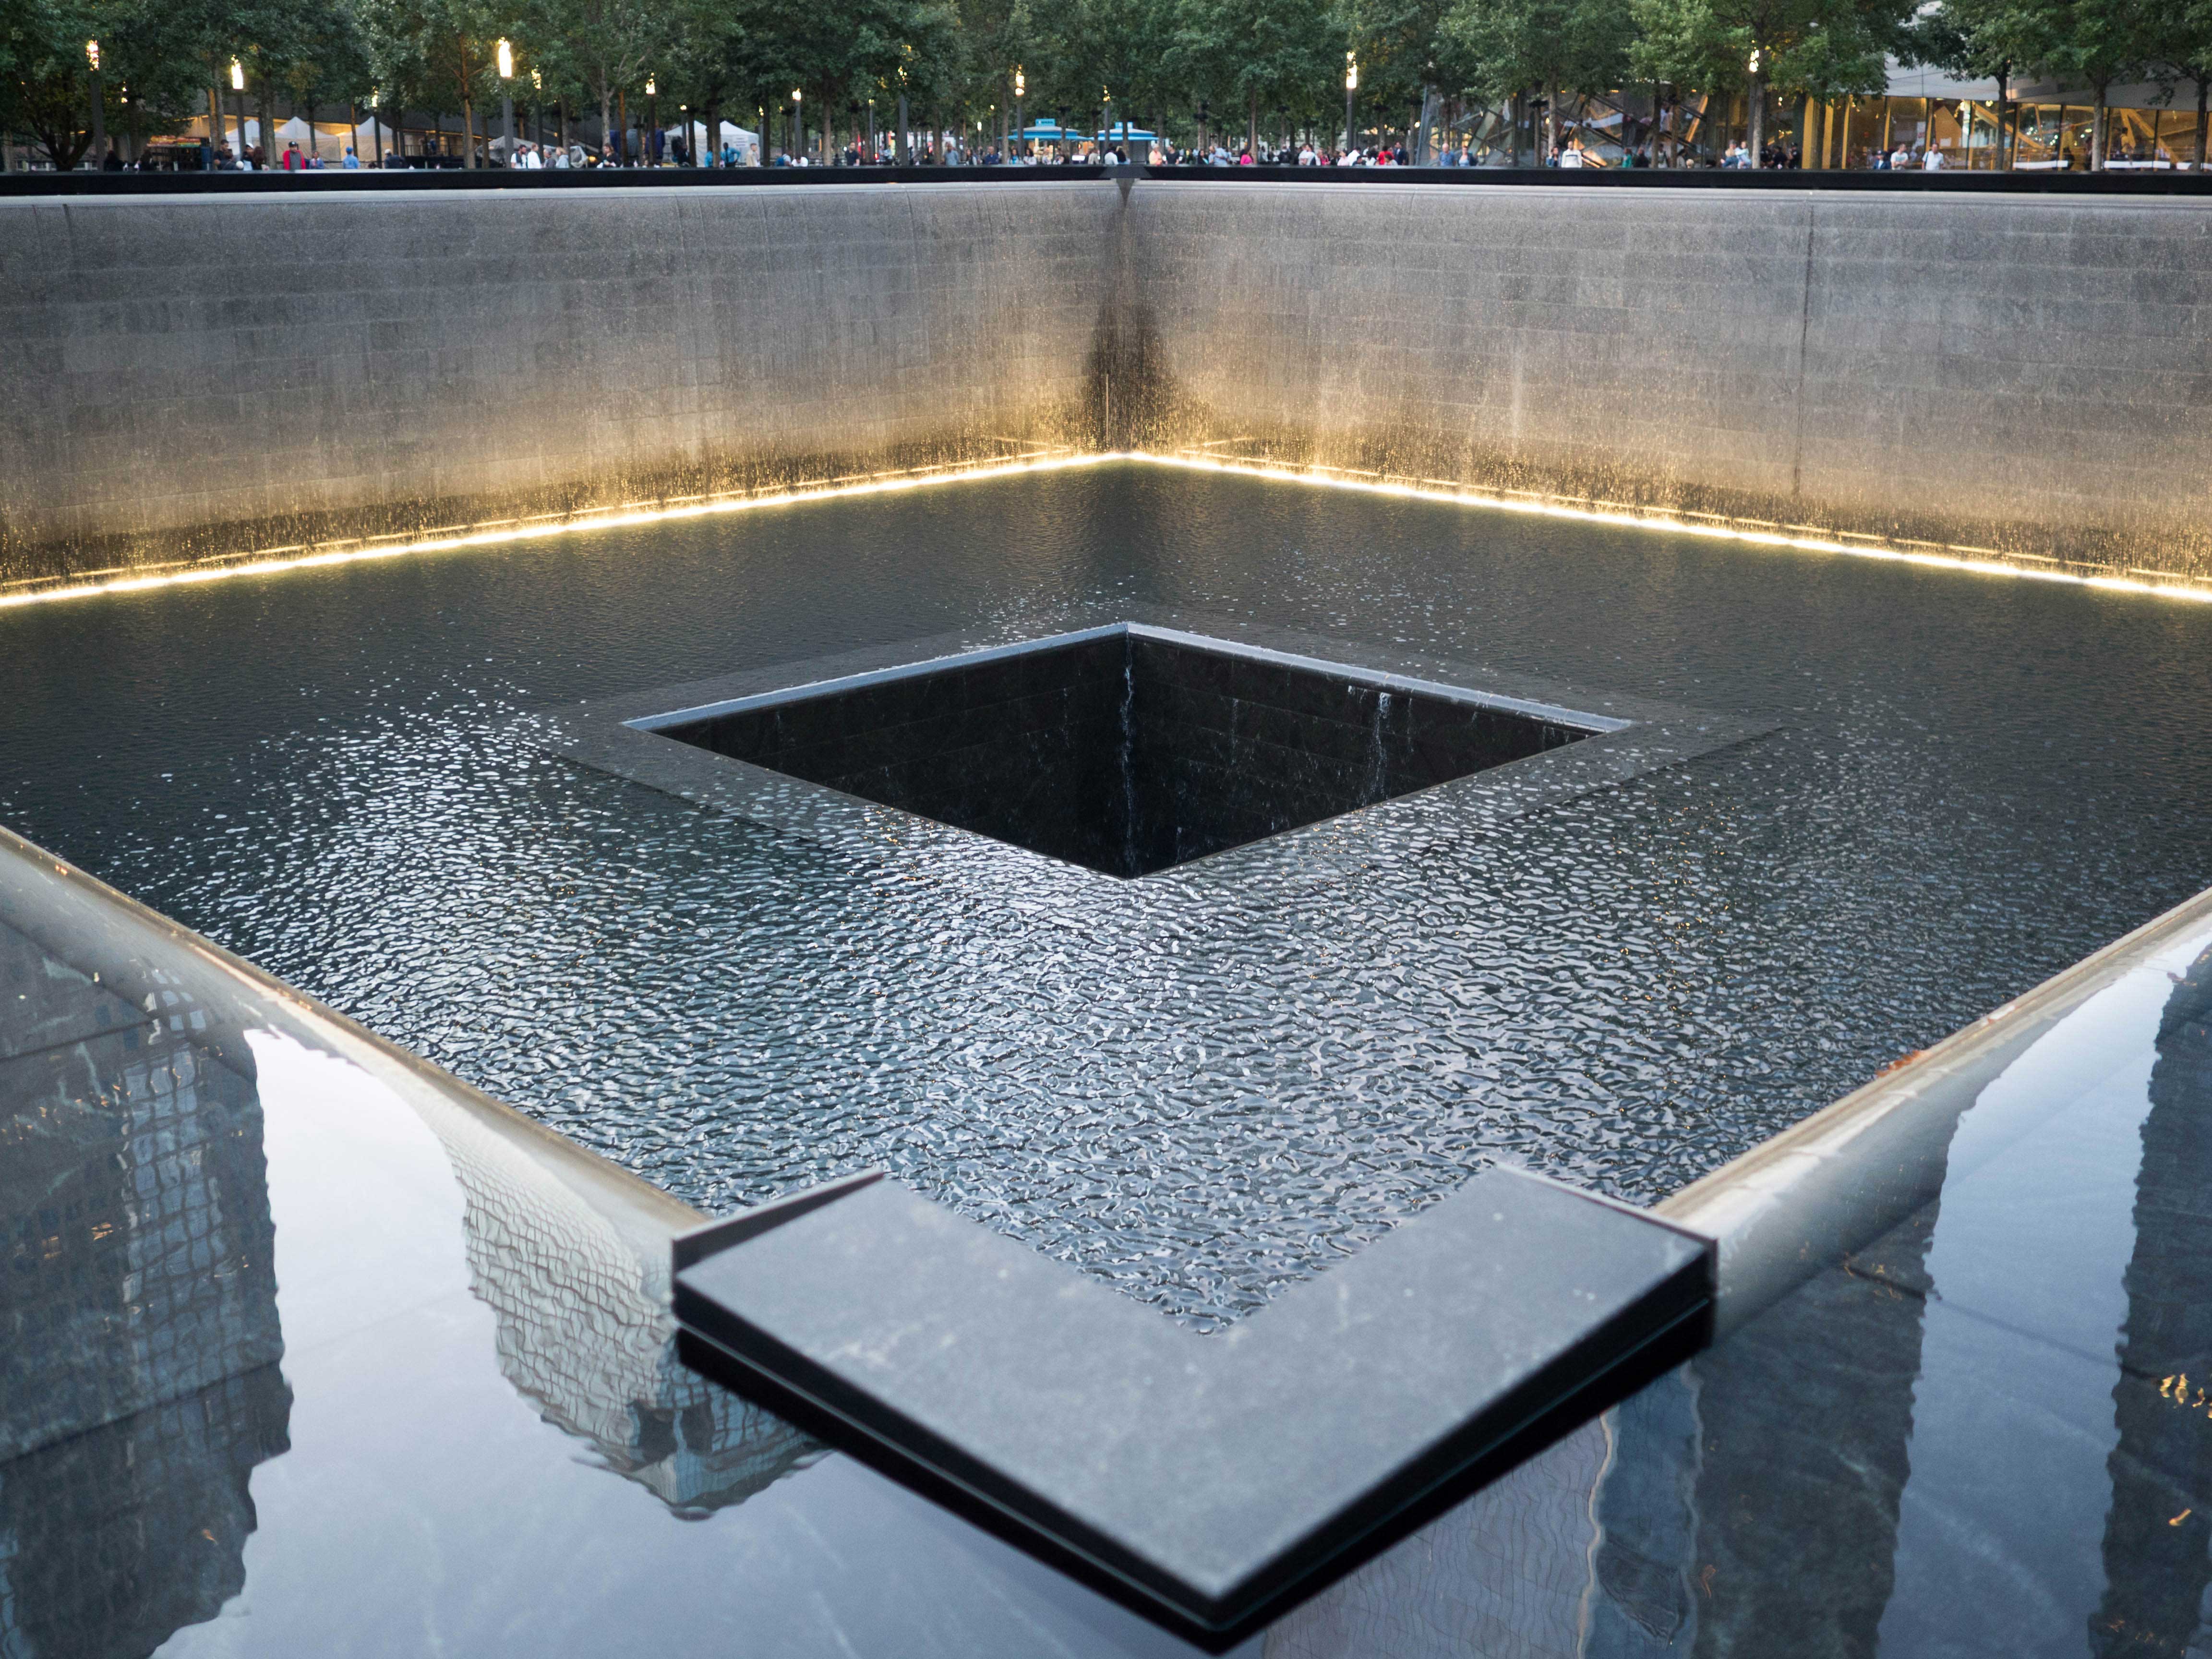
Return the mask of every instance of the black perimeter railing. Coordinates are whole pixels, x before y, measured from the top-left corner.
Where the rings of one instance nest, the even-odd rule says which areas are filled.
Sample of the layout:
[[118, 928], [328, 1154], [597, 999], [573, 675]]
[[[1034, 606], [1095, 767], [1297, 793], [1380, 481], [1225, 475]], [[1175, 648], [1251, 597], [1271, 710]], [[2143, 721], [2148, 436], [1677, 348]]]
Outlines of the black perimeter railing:
[[1408, 185], [1851, 191], [1952, 194], [2060, 194], [2093, 196], [2212, 196], [2212, 174], [2183, 171], [1990, 173], [1719, 169], [1239, 167], [1082, 165], [1059, 167], [881, 167], [787, 168], [375, 169], [246, 173], [80, 172], [0, 174], [0, 197], [226, 195], [290, 191], [495, 191], [783, 187], [899, 184], [1022, 185], [1105, 179], [1171, 180], [1218, 185], [1258, 183], [1293, 183], [1331, 186]]

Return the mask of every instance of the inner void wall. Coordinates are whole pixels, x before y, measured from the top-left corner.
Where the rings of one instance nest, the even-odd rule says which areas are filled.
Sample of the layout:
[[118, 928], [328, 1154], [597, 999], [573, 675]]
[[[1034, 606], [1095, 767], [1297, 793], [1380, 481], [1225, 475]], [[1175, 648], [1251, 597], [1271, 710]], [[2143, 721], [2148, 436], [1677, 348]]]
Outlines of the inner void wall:
[[1143, 449], [1405, 478], [2212, 581], [2212, 475], [2203, 430], [2212, 385], [2212, 200], [1796, 191], [1038, 179], [1017, 183], [0, 199], [1, 586], [15, 586], [315, 543], [1057, 451]]

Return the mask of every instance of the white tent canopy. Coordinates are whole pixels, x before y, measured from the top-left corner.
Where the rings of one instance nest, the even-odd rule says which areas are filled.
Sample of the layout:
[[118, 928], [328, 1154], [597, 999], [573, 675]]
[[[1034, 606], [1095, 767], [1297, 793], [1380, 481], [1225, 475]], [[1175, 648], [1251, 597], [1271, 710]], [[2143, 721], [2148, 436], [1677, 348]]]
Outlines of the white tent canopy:
[[377, 117], [353, 128], [349, 142], [364, 167], [374, 167], [379, 152], [380, 135], [382, 152], [386, 156], [400, 151], [399, 135], [396, 130]]
[[[760, 146], [757, 135], [726, 120], [720, 123], [720, 143], [714, 148], [733, 147], [738, 150], [739, 165], [758, 165], [760, 161]], [[694, 156], [702, 154], [707, 147], [707, 127], [703, 121], [695, 120], [688, 124], [689, 142]], [[664, 131], [670, 143], [687, 133], [687, 124], [678, 122], [665, 127]]]
[[272, 166], [282, 167], [283, 153], [289, 146], [296, 145], [302, 156], [319, 154], [326, 166], [335, 166], [341, 161], [347, 139], [346, 129], [342, 125], [311, 127], [307, 122], [295, 115], [275, 127], [275, 143], [269, 157]]

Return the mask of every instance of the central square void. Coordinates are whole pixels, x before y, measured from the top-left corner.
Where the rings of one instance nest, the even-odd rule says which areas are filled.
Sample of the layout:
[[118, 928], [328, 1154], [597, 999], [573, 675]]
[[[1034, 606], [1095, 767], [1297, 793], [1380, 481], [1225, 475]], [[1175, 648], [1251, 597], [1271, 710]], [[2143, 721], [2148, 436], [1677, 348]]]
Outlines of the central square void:
[[1484, 699], [1474, 692], [1169, 630], [1126, 624], [791, 688], [652, 724], [652, 730], [699, 748], [1124, 878], [1139, 877], [1574, 742], [1593, 731]]

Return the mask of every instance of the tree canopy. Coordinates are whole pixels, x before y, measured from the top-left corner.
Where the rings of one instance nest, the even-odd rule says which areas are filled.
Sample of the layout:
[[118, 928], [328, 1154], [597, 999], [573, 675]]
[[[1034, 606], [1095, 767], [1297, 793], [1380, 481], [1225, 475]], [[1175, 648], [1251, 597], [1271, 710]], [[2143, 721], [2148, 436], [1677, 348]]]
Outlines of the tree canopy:
[[560, 103], [608, 131], [654, 86], [667, 109], [791, 112], [794, 90], [814, 137], [825, 118], [848, 134], [870, 106], [885, 119], [902, 94], [923, 118], [985, 126], [1010, 118], [1018, 68], [1030, 117], [1062, 111], [1081, 128], [1108, 112], [1187, 137], [1205, 107], [1214, 126], [1252, 141], [1285, 118], [1331, 148], [1340, 141], [1346, 54], [1357, 55], [1362, 124], [1407, 128], [1437, 107], [1543, 107], [1555, 135], [1565, 100], [1653, 82], [1747, 106], [1753, 149], [1770, 105], [1881, 92], [1891, 55], [2007, 86], [2044, 75], [2094, 91], [2146, 76], [2197, 91], [2212, 67], [2212, 0], [7, 0], [0, 7], [0, 126], [33, 139], [59, 167], [78, 164], [89, 149], [94, 82], [85, 43], [100, 40], [106, 128], [174, 126], [205, 111], [211, 87], [228, 97], [233, 60], [260, 99], [273, 91], [295, 109], [352, 104], [449, 116], [496, 106], [495, 41], [511, 40], [534, 100]]

